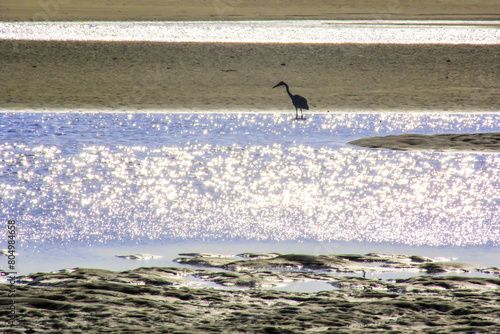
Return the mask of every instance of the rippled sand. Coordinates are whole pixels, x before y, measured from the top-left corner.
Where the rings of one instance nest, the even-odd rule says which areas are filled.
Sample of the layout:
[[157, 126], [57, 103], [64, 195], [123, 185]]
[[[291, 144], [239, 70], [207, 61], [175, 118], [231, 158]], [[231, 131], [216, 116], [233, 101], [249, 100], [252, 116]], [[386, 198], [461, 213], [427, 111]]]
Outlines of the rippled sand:
[[[449, 333], [457, 332], [494, 333], [500, 330], [500, 308], [498, 304], [500, 279], [496, 278], [436, 277], [430, 276], [396, 280], [389, 282], [358, 277], [334, 277], [312, 271], [283, 271], [255, 270], [254, 266], [251, 271], [215, 272], [201, 269], [181, 268], [142, 268], [121, 272], [91, 269], [64, 270], [52, 273], [36, 273], [20, 278], [16, 296], [17, 331], [57, 331], [83, 333], [104, 331], [154, 333], [177, 332], [232, 332], [303, 333], [308, 330], [325, 332], [376, 333], [394, 330], [400, 333], [430, 332]], [[392, 258], [390, 263], [407, 260], [418, 264], [429, 260], [421, 257], [403, 257], [384, 255], [380, 258], [375, 254], [365, 256], [347, 255], [343, 257], [321, 256], [261, 254], [251, 253], [245, 263], [258, 262], [260, 267], [268, 258], [268, 263], [277, 264], [276, 259], [280, 258], [280, 265], [291, 263], [315, 267], [320, 263], [334, 265], [349, 262], [348, 258], [359, 262]], [[258, 285], [262, 278], [276, 282], [309, 280], [314, 281], [327, 281], [331, 288], [321, 292], [303, 293], [263, 289]], [[212, 280], [221, 284], [231, 282], [235, 285], [255, 287], [251, 289], [227, 290], [208, 288], [202, 289], [185, 286], [187, 275]], [[6, 297], [9, 286], [1, 283], [2, 304], [7, 305], [11, 301]], [[5, 307], [0, 313], [0, 320], [6, 321], [10, 311]], [[214, 262], [215, 257], [204, 257]]]

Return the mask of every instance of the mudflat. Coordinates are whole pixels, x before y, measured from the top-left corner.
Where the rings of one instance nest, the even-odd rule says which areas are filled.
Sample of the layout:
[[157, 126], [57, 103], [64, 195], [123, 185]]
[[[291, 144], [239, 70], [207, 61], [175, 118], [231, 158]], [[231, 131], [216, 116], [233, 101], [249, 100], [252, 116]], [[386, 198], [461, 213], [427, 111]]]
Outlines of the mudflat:
[[0, 108], [23, 110], [27, 108], [50, 109], [105, 109], [129, 111], [151, 109], [160, 111], [179, 110], [197, 111], [210, 110], [265, 111], [294, 110], [284, 89], [271, 88], [281, 80], [288, 83], [292, 92], [308, 98], [310, 112], [359, 111], [394, 111], [401, 112], [417, 110], [456, 111], [497, 111], [500, 107], [500, 45], [430, 45], [284, 44], [202, 43], [106, 42], [78, 42], [2, 40], [0, 44]]
[[[6, 329], [9, 333], [40, 332], [87, 333], [107, 332], [122, 333], [138, 332], [145, 333], [238, 333], [242, 332], [263, 333], [302, 333], [310, 331], [336, 333], [386, 333], [392, 331], [399, 333], [495, 333], [500, 331], [499, 279], [494, 276], [498, 268], [480, 269], [485, 273], [490, 273], [492, 277], [424, 276], [386, 281], [361, 277], [359, 271], [377, 270], [372, 265], [377, 262], [383, 270], [402, 268], [421, 268], [430, 273], [479, 270], [466, 265], [449, 262], [437, 262], [424, 257], [369, 253], [365, 255], [318, 255], [245, 253], [240, 255], [244, 260], [237, 260], [204, 253], [186, 253], [176, 260], [181, 263], [189, 262], [198, 266], [227, 269], [223, 271], [192, 268], [141, 268], [120, 272], [80, 268], [50, 273], [35, 273], [17, 278], [15, 302], [16, 327]], [[263, 288], [285, 282], [299, 284], [304, 281], [323, 282], [325, 290], [311, 293], [289, 292]], [[193, 287], [194, 282], [186, 277], [192, 277], [218, 284], [222, 289]], [[0, 283], [0, 305], [9, 306], [11, 301], [8, 296], [9, 285]], [[332, 276], [314, 269], [349, 271], [353, 276]], [[7, 306], [0, 309], [0, 320], [7, 321], [11, 313]]]
[[496, 20], [500, 18], [500, 3], [495, 0], [451, 0], [439, 1], [429, 0], [411, 1], [393, 0], [385, 1], [361, 0], [357, 1], [341, 0], [328, 1], [324, 0], [315, 1], [283, 0], [272, 1], [258, 0], [171, 0], [167, 1], [157, 0], [138, 1], [86, 0], [75, 1], [65, 0], [2, 0], [0, 4], [0, 21], [90, 21], [94, 20], [115, 21], [132, 20], [136, 21], [203, 20], [269, 20], [298, 19], [350, 19], [377, 20], [388, 19], [451, 20]]

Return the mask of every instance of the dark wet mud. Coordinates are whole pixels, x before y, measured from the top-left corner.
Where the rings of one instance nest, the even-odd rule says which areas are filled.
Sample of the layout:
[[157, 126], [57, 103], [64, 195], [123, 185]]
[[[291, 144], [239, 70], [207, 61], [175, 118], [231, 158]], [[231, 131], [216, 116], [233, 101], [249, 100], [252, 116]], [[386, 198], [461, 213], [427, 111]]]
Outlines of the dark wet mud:
[[[457, 270], [477, 270], [465, 265], [448, 266], [422, 257], [393, 256], [377, 254], [361, 255], [313, 256], [247, 253], [241, 254], [243, 259], [224, 263], [224, 257], [211, 254], [185, 254], [179, 259], [203, 260], [212, 268], [142, 268], [120, 272], [92, 269], [78, 269], [49, 273], [36, 273], [17, 278], [15, 299], [17, 321], [13, 327], [6, 329], [6, 333], [296, 333], [318, 332], [339, 333], [500, 333], [500, 281], [497, 268], [481, 268], [491, 273], [491, 277], [434, 276], [426, 275], [387, 281], [356, 276], [332, 276], [325, 271], [309, 270], [304, 268], [324, 269], [328, 267], [351, 268], [363, 263], [362, 270], [370, 270], [376, 260], [380, 265], [401, 264], [420, 266], [425, 270]], [[312, 293], [290, 292], [264, 288], [286, 282], [297, 282], [306, 280], [327, 282], [332, 289]], [[0, 284], [0, 321], [5, 324], [8, 319], [11, 299], [8, 295], [9, 284]], [[217, 283], [221, 288], [199, 288], [193, 278]], [[211, 259], [219, 258], [218, 267], [228, 268], [238, 264], [238, 270], [216, 269]], [[248, 287], [244, 289], [228, 289], [229, 286]]]

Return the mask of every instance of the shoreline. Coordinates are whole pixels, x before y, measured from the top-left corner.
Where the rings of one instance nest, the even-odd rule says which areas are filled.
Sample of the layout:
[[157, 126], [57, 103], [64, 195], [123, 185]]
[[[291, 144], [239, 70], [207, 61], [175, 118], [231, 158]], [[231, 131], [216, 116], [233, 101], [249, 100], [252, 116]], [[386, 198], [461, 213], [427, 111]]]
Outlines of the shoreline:
[[[141, 266], [170, 267], [180, 265], [173, 261], [181, 253], [193, 252], [219, 254], [231, 254], [251, 252], [257, 249], [267, 253], [277, 252], [285, 254], [293, 251], [302, 254], [364, 254], [371, 253], [412, 254], [428, 258], [438, 257], [451, 259], [455, 262], [470, 263], [483, 267], [498, 266], [498, 253], [494, 246], [481, 245], [464, 247], [456, 246], [422, 246], [390, 245], [374, 243], [345, 242], [306, 242], [302, 243], [290, 242], [228, 242], [221, 244], [213, 241], [209, 242], [181, 241], [165, 243], [157, 241], [144, 244], [133, 245], [117, 243], [87, 246], [87, 245], [56, 247], [52, 246], [45, 247], [39, 246], [35, 249], [25, 249], [24, 254], [21, 254], [18, 272], [24, 275], [34, 272], [48, 272], [68, 268], [81, 267], [122, 271], [135, 269]], [[115, 256], [124, 254], [151, 254], [163, 256], [160, 258], [152, 258], [146, 261], [126, 261]], [[61, 259], [58, 255], [64, 249], [66, 254], [65, 259]], [[392, 278], [404, 277], [395, 274]], [[391, 275], [381, 275], [390, 278]]]
[[[208, 114], [224, 114], [228, 113], [235, 114], [281, 114], [295, 116], [295, 111], [286, 109], [262, 110], [217, 109], [195, 110], [187, 109], [139, 109], [135, 110], [121, 109], [114, 109], [70, 108], [40, 108], [11, 107], [9, 108], [0, 108], [0, 113], [6, 114], [10, 113], [15, 114], [23, 113], [32, 114], [44, 113], [51, 114], [110, 114], [114, 113], [121, 114], [133, 113], [154, 114], [189, 114], [193, 113]], [[326, 111], [305, 111], [309, 116], [322, 115], [337, 115], [357, 113], [360, 114], [380, 114], [384, 115], [399, 114], [408, 114], [412, 115], [416, 114], [429, 115], [466, 115], [499, 114], [500, 110], [449, 111], [441, 110], [416, 110], [418, 109], [400, 111], [390, 110], [390, 111], [363, 109], [364, 110], [354, 109], [344, 109], [346, 110]]]

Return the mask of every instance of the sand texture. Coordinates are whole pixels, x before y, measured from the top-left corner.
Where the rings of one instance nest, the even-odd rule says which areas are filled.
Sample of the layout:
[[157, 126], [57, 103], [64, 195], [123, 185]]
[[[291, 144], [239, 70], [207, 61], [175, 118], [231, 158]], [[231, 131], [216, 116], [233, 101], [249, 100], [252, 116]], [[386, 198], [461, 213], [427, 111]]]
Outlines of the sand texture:
[[337, 45], [279, 44], [158, 43], [7, 41], [0, 41], [0, 108], [54, 108], [130, 110], [139, 109], [174, 110], [231, 110], [252, 111], [295, 110], [283, 87], [270, 88], [282, 80], [289, 84], [292, 92], [308, 98], [311, 112], [343, 111], [348, 110], [403, 111], [407, 110], [470, 111], [500, 110], [500, 45], [469, 46], [465, 45]]
[[383, 148], [397, 150], [418, 150], [441, 151], [458, 151], [467, 152], [471, 151], [494, 152], [500, 152], [500, 133], [495, 132], [493, 133], [455, 134], [422, 135], [414, 134], [391, 135], [389, 136], [364, 138], [350, 142], [351, 144], [363, 147], [376, 148]]
[[279, 0], [275, 1], [255, 0], [171, 0], [167, 1], [157, 0], [134, 1], [90, 0], [71, 1], [67, 0], [1, 0], [0, 5], [0, 21], [59, 21], [110, 20], [118, 21], [127, 20], [155, 20], [159, 21], [172, 20], [257, 20], [272, 19], [276, 20], [291, 19], [357, 19], [370, 20], [393, 19], [450, 19], [459, 20], [480, 19], [485, 20], [500, 19], [500, 3], [495, 0], [450, 0], [438, 1], [430, 0], [408, 1], [396, 0], [384, 1], [362, 0], [357, 1], [341, 0], [329, 1], [325, 0], [317, 1]]
[[[472, 272], [491, 273], [499, 268], [484, 268], [480, 266], [446, 261], [440, 261], [426, 257], [372, 253], [364, 255], [354, 254], [322, 255], [289, 254], [269, 253], [248, 253], [238, 254], [238, 258], [216, 254], [196, 253], [182, 253], [174, 261], [181, 264], [186, 264], [203, 267], [216, 268], [237, 272], [260, 271], [265, 273], [269, 270], [318, 270], [341, 273], [355, 273], [360, 274], [390, 272], [401, 270], [423, 272], [431, 274], [449, 272]], [[258, 282], [254, 282], [253, 286], [261, 286]], [[290, 274], [288, 271], [283, 274]]]
[[[121, 272], [92, 269], [64, 270], [52, 273], [36, 273], [21, 277], [16, 285], [16, 302], [17, 322], [14, 328], [7, 329], [9, 333], [92, 333], [103, 332], [126, 333], [305, 333], [309, 331], [335, 333], [500, 333], [500, 279], [494, 277], [422, 276], [391, 281], [364, 278], [360, 276], [330, 276], [325, 273], [308, 270], [283, 270], [282, 264], [320, 267], [350, 263], [364, 264], [367, 271], [376, 260], [394, 266], [398, 263], [421, 265], [438, 264], [427, 258], [377, 254], [359, 255], [319, 256], [274, 253], [268, 254], [248, 253], [240, 255], [247, 266], [245, 270], [219, 272], [211, 270], [188, 268], [142, 268]], [[309, 293], [289, 292], [265, 289], [259, 283], [271, 284], [283, 282], [326, 281], [331, 287], [324, 291]], [[233, 289], [195, 288], [188, 276], [214, 282], [222, 286], [252, 287], [248, 289]], [[7, 295], [10, 288], [7, 284], [0, 284], [0, 304], [10, 306], [11, 299]], [[211, 261], [224, 257], [208, 254], [190, 253], [183, 256]], [[0, 320], [5, 322], [9, 313], [8, 306], [0, 309]], [[267, 269], [258, 269], [267, 262]], [[282, 269], [270, 271], [269, 267]], [[258, 265], [247, 265], [255, 261]]]

